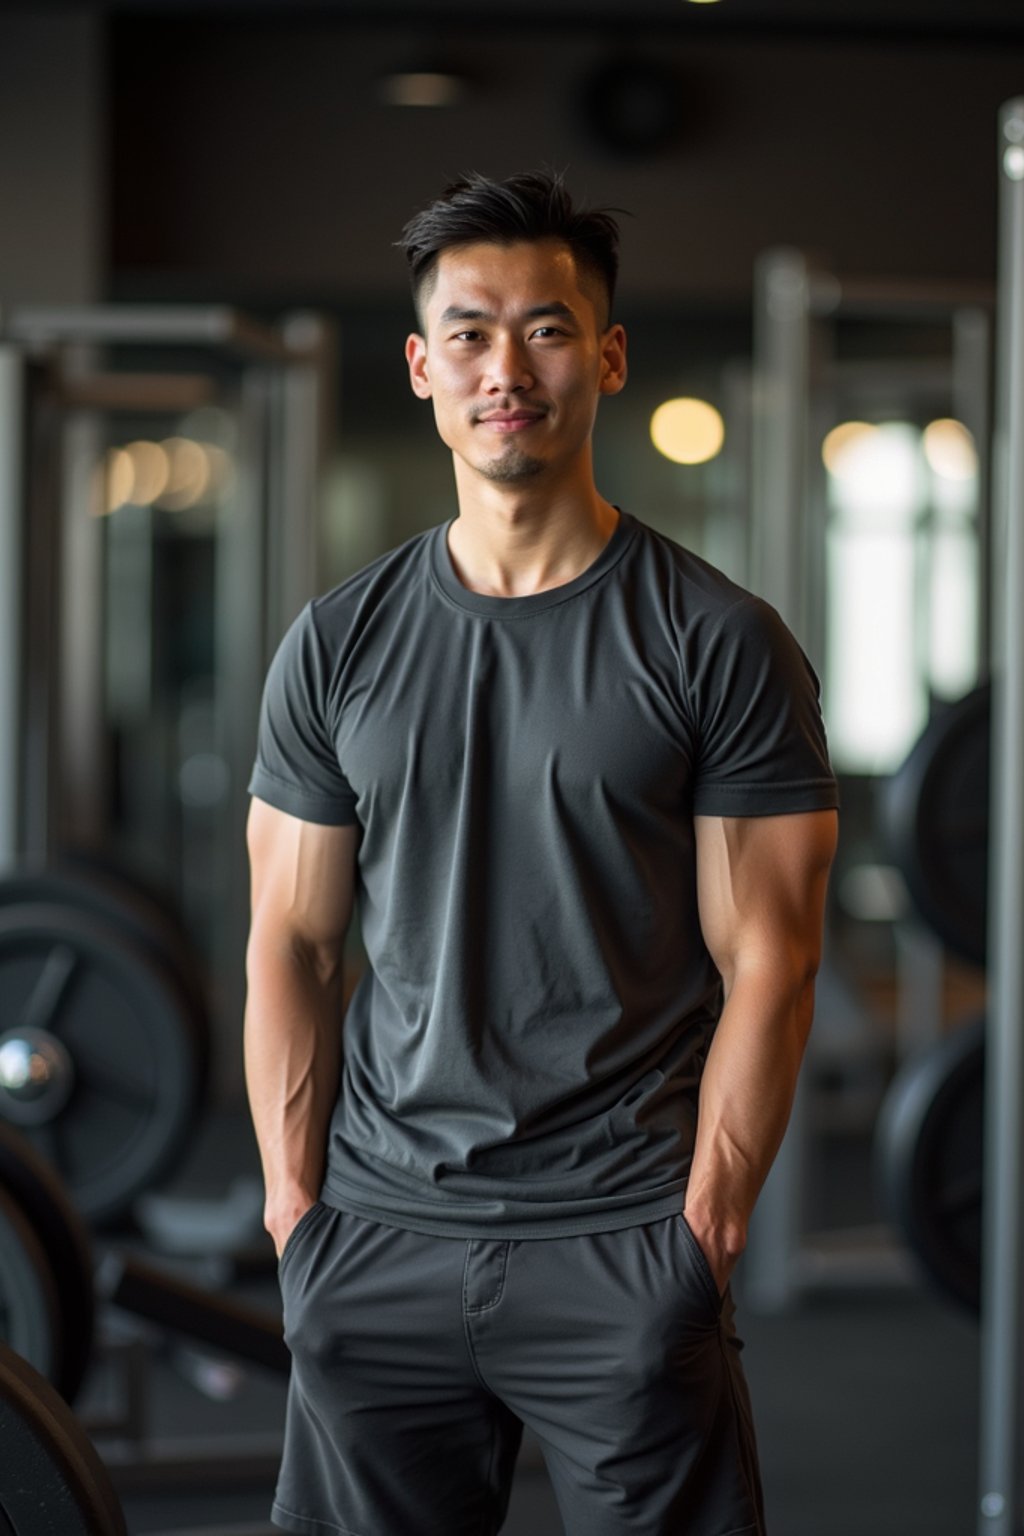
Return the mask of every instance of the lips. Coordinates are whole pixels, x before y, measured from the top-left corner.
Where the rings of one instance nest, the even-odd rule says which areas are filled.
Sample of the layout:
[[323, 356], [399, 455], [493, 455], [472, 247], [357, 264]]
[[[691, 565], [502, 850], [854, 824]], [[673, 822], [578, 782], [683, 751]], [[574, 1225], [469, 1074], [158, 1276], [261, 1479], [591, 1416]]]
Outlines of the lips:
[[521, 409], [508, 412], [495, 412], [477, 417], [478, 424], [486, 424], [496, 431], [503, 432], [517, 431], [533, 425], [543, 419], [545, 412]]

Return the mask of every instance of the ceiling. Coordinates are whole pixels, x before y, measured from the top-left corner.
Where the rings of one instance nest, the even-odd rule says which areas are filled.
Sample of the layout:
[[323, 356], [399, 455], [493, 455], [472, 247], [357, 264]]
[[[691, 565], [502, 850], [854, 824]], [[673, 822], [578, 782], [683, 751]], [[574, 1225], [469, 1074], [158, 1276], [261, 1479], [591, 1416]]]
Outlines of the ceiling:
[[535, 29], [620, 25], [625, 29], [666, 28], [705, 37], [717, 34], [809, 37], [840, 36], [919, 40], [958, 40], [985, 43], [1024, 38], [1024, 3], [1020, 0], [719, 0], [715, 3], [695, 3], [691, 0], [491, 0], [483, 7], [479, 0], [51, 0], [33, 9], [90, 9], [111, 14], [216, 17], [274, 15], [295, 20], [316, 15], [356, 23], [464, 24], [476, 31], [489, 27], [529, 26]]

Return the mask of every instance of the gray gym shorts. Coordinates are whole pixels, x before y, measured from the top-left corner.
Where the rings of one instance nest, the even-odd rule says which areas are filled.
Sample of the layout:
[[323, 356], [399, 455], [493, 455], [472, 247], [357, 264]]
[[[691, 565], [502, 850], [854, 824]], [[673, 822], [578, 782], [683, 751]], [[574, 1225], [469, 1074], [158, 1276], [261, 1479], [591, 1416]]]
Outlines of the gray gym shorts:
[[308, 1536], [494, 1536], [504, 1520], [523, 1423], [529, 1425], [543, 1452], [567, 1536], [763, 1536], [764, 1525], [754, 1432], [728, 1295], [723, 1303], [703, 1253], [681, 1215], [618, 1231], [539, 1240], [454, 1239], [416, 1234], [317, 1203], [299, 1220], [279, 1264], [286, 1337], [293, 1358], [282, 1465], [272, 1517], [278, 1527]]

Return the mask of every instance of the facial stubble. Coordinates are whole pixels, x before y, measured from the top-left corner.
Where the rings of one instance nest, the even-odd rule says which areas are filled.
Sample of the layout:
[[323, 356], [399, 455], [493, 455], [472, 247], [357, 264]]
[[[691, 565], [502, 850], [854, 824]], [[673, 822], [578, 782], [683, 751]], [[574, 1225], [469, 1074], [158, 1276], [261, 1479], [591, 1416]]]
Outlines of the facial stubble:
[[545, 467], [543, 461], [526, 453], [518, 446], [510, 443], [501, 455], [478, 466], [483, 476], [494, 483], [503, 484], [512, 484], [532, 478], [541, 473]]

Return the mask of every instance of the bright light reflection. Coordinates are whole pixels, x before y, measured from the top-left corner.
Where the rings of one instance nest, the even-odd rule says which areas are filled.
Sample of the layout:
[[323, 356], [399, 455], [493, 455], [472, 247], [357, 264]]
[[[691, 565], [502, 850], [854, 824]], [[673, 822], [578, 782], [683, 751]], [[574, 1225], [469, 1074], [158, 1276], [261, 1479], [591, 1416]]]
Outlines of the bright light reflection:
[[828, 634], [825, 676], [830, 743], [834, 764], [843, 770], [873, 774], [893, 771], [925, 724], [926, 688], [915, 664], [914, 541], [903, 531], [847, 532], [835, 525], [828, 534]]
[[954, 481], [973, 480], [978, 474], [978, 460], [973, 435], [960, 421], [950, 418], [933, 420], [925, 429], [923, 435], [923, 447], [926, 460], [936, 475]]
[[950, 699], [960, 697], [975, 684], [978, 674], [978, 545], [971, 528], [933, 528], [930, 548], [929, 641], [930, 683], [936, 693]]
[[855, 522], [865, 527], [874, 526], [888, 527], [912, 525], [924, 501], [925, 481], [918, 430], [907, 423], [890, 422], [860, 430], [841, 443], [840, 472], [832, 475], [831, 501], [845, 523]]
[[841, 423], [827, 434], [822, 445], [822, 457], [828, 471], [837, 479], [855, 473], [857, 460], [856, 445], [869, 437], [877, 428], [866, 422], [853, 420]]
[[705, 462], [716, 456], [722, 447], [725, 435], [724, 422], [719, 412], [706, 401], [690, 397], [679, 397], [665, 402], [656, 409], [651, 418], [650, 433], [653, 444], [664, 456], [677, 463], [691, 465]]

